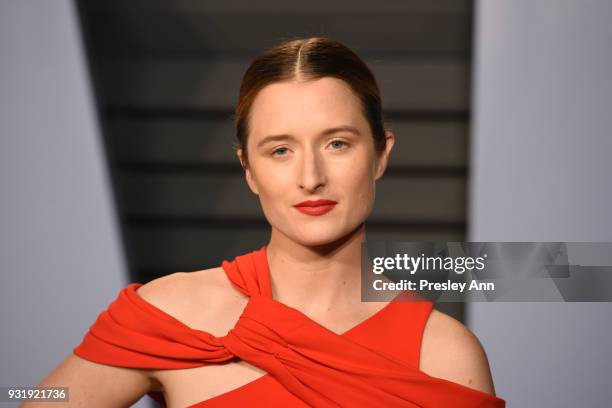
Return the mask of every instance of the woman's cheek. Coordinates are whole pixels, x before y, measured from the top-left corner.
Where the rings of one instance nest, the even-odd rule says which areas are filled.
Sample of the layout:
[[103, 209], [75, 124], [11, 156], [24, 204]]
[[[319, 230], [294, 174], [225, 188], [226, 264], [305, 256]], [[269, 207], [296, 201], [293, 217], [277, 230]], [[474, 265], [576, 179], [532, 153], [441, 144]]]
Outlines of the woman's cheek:
[[363, 187], [358, 195], [358, 199], [357, 201], [359, 205], [360, 213], [364, 213], [367, 212], [372, 205], [371, 201], [373, 200], [373, 196], [372, 191], [369, 187], [365, 192], [363, 189]]

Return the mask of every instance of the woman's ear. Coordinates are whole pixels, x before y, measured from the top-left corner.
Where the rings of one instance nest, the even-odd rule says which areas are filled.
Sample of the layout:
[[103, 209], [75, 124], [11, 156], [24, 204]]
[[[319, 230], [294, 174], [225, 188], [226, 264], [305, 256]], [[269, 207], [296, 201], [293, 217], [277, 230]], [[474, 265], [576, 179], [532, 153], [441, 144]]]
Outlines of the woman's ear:
[[251, 190], [255, 195], [259, 195], [258, 189], [255, 181], [252, 174], [250, 167], [247, 162], [243, 155], [243, 151], [240, 147], [237, 151], [237, 155], [241, 165], [245, 172], [246, 181], [248, 185]]
[[386, 141], [385, 150], [378, 155], [376, 174], [375, 180], [378, 180], [384, 173], [387, 167], [389, 157], [391, 152], [394, 145], [395, 140], [394, 135], [391, 131], [387, 130], [385, 132], [385, 137]]

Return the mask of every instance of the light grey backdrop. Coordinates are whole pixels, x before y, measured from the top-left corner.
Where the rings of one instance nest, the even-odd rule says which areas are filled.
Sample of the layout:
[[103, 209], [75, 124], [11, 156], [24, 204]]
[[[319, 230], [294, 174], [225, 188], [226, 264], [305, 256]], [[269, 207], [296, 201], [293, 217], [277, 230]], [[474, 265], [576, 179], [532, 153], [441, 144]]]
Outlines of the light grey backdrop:
[[[612, 137], [610, 128], [612, 115], [612, 2], [605, 0], [483, 0], [477, 2], [476, 20], [471, 167], [468, 239], [474, 241], [612, 241]], [[612, 303], [575, 303], [474, 303], [468, 309], [468, 323], [486, 348], [492, 366], [497, 393], [507, 399], [508, 407], [605, 407], [612, 401], [612, 352]]]
[[[34, 386], [78, 344], [90, 325], [126, 282], [124, 261], [99, 134], [75, 11], [71, 1], [3, 0], [0, 4], [0, 306], [1, 335], [0, 360], [0, 386]], [[15, 406], [15, 403], [0, 403], [0, 406]]]

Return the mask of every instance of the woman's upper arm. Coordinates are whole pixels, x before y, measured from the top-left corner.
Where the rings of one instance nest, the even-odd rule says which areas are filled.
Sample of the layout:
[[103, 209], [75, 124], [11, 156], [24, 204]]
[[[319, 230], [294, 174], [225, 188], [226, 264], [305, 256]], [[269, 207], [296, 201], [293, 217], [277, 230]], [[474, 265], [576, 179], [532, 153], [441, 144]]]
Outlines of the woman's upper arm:
[[144, 370], [118, 367], [95, 363], [81, 358], [74, 354], [72, 354], [65, 358], [37, 387], [68, 387], [69, 400], [66, 404], [56, 402], [44, 403], [40, 402], [24, 403], [21, 407], [33, 408], [52, 407], [58, 408], [62, 406], [79, 407], [127, 407], [137, 401], [145, 394], [151, 391], [159, 390], [159, 384]]
[[495, 391], [488, 361], [484, 350], [476, 336], [460, 322], [449, 316], [434, 309], [425, 326], [421, 347], [420, 370], [432, 376], [448, 380], [484, 392], [495, 395]]

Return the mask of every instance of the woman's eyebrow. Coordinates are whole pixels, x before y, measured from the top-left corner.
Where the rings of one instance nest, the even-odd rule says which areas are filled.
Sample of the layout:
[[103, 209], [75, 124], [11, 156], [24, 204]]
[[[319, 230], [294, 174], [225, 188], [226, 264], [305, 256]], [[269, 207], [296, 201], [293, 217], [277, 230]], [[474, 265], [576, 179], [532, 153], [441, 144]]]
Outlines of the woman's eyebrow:
[[332, 134], [338, 132], [346, 131], [352, 133], [356, 135], [360, 135], [361, 134], [358, 129], [352, 126], [344, 125], [343, 126], [339, 126], [331, 128], [325, 130], [320, 134], [325, 135], [327, 135]]
[[287, 134], [282, 134], [278, 135], [270, 135], [265, 137], [258, 143], [256, 147], [259, 148], [266, 144], [270, 142], [277, 141], [291, 140], [295, 140], [296, 139], [292, 136]]
[[[326, 136], [335, 133], [345, 131], [352, 133], [356, 135], [360, 135], [361, 134], [358, 129], [352, 126], [345, 125], [343, 126], [339, 126], [327, 129], [321, 132], [321, 136]], [[277, 135], [270, 135], [265, 137], [258, 143], [256, 147], [259, 148], [266, 144], [270, 142], [276, 141], [295, 140], [294, 136], [287, 134], [281, 134]]]

